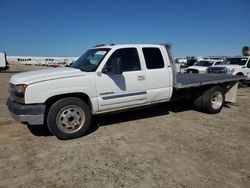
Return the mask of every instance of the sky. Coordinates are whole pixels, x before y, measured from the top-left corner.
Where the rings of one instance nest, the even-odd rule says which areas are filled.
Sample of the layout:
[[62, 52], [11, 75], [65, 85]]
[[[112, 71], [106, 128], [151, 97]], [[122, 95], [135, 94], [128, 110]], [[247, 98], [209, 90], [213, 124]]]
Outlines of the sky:
[[0, 0], [0, 51], [4, 51], [9, 55], [53, 56], [79, 56], [87, 50], [97, 44], [110, 44], [137, 43], [158, 44], [166, 42], [171, 42], [174, 56], [188, 56], [229, 55], [239, 55], [243, 46], [250, 46], [250, 0]]

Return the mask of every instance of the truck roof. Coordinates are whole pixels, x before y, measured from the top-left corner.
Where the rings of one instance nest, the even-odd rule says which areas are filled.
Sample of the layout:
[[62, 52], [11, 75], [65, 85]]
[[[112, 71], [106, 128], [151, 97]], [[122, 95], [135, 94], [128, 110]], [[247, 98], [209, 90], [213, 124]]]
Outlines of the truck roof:
[[93, 48], [115, 48], [113, 47], [117, 48], [130, 47], [161, 47], [165, 45], [161, 44], [163, 45], [159, 44], [111, 44], [107, 45], [101, 44], [102, 45], [97, 45]]
[[113, 49], [126, 48], [131, 48], [135, 47], [134, 48], [153, 47], [157, 48], [164, 47], [166, 50], [169, 60], [172, 65], [173, 61], [173, 58], [171, 50], [171, 43], [165, 43], [161, 44], [117, 44], [103, 45], [105, 44], [95, 46], [95, 47], [91, 49], [111, 48]]

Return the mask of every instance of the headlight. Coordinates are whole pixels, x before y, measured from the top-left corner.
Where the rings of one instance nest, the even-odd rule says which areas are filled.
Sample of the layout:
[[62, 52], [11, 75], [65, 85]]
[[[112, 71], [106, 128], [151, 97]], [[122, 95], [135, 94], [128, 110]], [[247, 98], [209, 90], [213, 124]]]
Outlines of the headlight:
[[20, 85], [16, 85], [10, 84], [9, 89], [10, 94], [14, 101], [18, 102], [19, 103], [24, 104], [25, 102], [25, 92], [27, 85], [22, 84]]
[[235, 70], [234, 68], [230, 70], [231, 75], [232, 74], [236, 71]]

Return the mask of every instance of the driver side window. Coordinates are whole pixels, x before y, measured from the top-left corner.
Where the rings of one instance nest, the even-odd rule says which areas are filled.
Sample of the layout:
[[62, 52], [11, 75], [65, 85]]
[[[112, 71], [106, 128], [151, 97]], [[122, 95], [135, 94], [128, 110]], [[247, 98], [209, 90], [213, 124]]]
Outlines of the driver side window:
[[141, 70], [140, 62], [137, 50], [136, 48], [122, 48], [124, 49], [119, 49], [114, 52], [109, 59], [105, 67], [108, 68], [111, 66], [113, 60], [115, 59], [119, 59], [121, 62], [123, 71], [126, 72], [130, 71], [134, 71]]

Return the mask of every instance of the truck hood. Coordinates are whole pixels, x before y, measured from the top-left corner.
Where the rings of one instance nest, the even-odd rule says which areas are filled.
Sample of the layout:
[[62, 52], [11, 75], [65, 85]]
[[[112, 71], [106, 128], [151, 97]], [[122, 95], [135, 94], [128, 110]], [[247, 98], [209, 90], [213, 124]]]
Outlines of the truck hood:
[[231, 70], [231, 69], [235, 68], [234, 69], [238, 68], [242, 68], [244, 66], [236, 65], [216, 65], [212, 67], [226, 67], [226, 68]]
[[82, 72], [81, 70], [73, 68], [65, 67], [61, 68], [50, 68], [32, 71], [21, 73], [16, 74], [11, 77], [10, 82], [11, 83], [15, 85], [21, 84], [25, 84], [28, 85], [34, 83], [51, 80], [64, 78], [71, 77], [80, 76], [84, 76], [88, 73], [86, 72]]
[[191, 69], [195, 69], [201, 71], [207, 71], [205, 70], [209, 67], [199, 66], [194, 66], [196, 65], [188, 67], [188, 70], [190, 68]]

